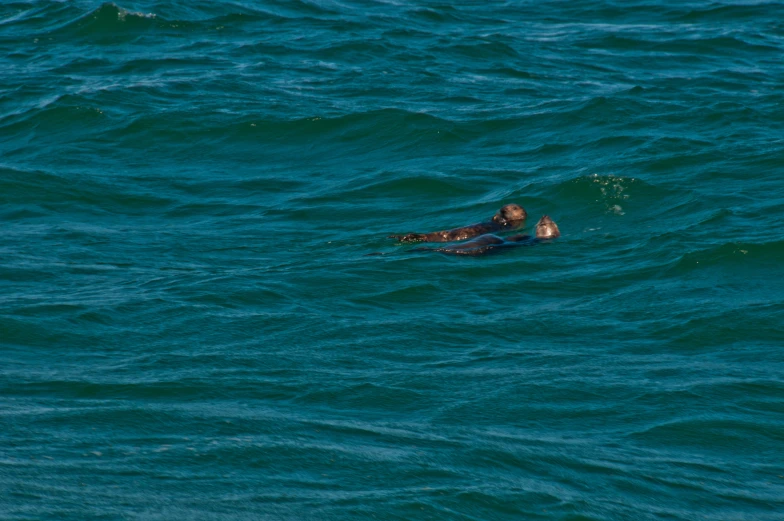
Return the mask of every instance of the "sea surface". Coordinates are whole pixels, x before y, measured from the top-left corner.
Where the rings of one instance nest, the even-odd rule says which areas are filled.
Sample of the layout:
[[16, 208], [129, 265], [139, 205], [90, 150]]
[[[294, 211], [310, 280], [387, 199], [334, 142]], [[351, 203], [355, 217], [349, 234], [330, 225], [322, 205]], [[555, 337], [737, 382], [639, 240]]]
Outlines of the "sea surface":
[[[0, 5], [0, 520], [348, 520], [781, 521], [784, 510], [784, 3], [632, 0], [515, 1], [312, 0], [4, 1]], [[454, 257], [398, 244], [388, 235], [441, 230], [486, 220], [508, 202], [528, 209], [527, 232], [544, 213], [554, 218], [563, 234], [557, 240], [483, 257]]]

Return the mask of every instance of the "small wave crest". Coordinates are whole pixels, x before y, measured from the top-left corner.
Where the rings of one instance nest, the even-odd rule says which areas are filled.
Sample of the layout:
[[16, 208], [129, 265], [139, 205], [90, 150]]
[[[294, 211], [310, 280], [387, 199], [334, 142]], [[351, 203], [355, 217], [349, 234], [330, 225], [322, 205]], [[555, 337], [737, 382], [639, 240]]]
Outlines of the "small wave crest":
[[113, 3], [106, 2], [96, 9], [63, 27], [64, 30], [71, 30], [82, 35], [98, 34], [110, 32], [131, 31], [150, 28], [158, 16], [154, 13], [146, 13], [127, 10]]

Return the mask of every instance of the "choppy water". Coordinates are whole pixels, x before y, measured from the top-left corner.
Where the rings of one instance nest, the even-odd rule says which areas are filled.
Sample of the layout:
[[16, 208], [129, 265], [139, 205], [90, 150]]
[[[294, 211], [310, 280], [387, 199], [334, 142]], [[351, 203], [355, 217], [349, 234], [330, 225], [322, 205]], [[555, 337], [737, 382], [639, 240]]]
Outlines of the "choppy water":
[[[0, 519], [337, 519], [780, 520], [784, 514], [784, 87], [784, 4], [777, 2], [634, 2], [195, 1], [59, 2], [39, 0], [0, 3]], [[554, 243], [471, 259], [416, 253], [385, 238], [392, 233], [438, 230], [483, 220], [509, 201], [525, 205], [534, 221], [545, 212], [559, 223], [563, 236]]]

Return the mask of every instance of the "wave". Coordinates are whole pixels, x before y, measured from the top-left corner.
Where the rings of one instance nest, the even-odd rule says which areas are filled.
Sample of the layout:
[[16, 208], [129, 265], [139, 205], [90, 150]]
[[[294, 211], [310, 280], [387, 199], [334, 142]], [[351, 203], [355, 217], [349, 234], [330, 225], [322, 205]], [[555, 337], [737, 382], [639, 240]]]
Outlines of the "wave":
[[777, 53], [782, 51], [778, 46], [766, 44], [750, 42], [739, 36], [719, 36], [687, 38], [679, 38], [650, 40], [613, 34], [606, 34], [596, 37], [587, 38], [577, 43], [581, 47], [592, 49], [603, 49], [620, 52], [624, 54], [634, 51], [649, 53], [660, 53], [691, 54], [701, 57], [730, 54], [739, 52], [754, 53]]
[[728, 21], [734, 22], [745, 21], [758, 21], [760, 18], [775, 19], [779, 20], [784, 19], [784, 4], [777, 2], [761, 2], [757, 3], [751, 3], [744, 5], [718, 5], [714, 4], [709, 7], [700, 9], [692, 9], [687, 13], [671, 17], [675, 21], [693, 23], [698, 23]]
[[[88, 99], [80, 95], [65, 94], [41, 101], [32, 106], [23, 106], [13, 112], [0, 117], [0, 127], [16, 140], [22, 141], [27, 145], [31, 140], [40, 143], [52, 140], [67, 139], [78, 129], [80, 133], [84, 133], [80, 139], [84, 141], [84, 134], [89, 131], [95, 136], [106, 130], [107, 126], [112, 123], [106, 112]], [[29, 139], [20, 139], [24, 137]]]
[[[332, 117], [316, 116], [293, 120], [280, 120], [243, 114], [234, 116], [218, 111], [197, 114], [189, 112], [176, 112], [170, 111], [136, 117], [119, 127], [108, 130], [104, 136], [125, 147], [147, 148], [150, 142], [188, 143], [188, 150], [176, 152], [190, 154], [193, 146], [202, 146], [201, 150], [214, 150], [223, 153], [237, 146], [277, 145], [274, 149], [278, 154], [289, 154], [295, 149], [298, 156], [318, 157], [321, 162], [336, 156], [342, 157], [377, 152], [381, 150], [404, 151], [425, 153], [429, 147], [455, 146], [467, 139], [455, 130], [455, 126], [447, 121], [430, 115], [393, 109], [382, 109], [363, 113]], [[256, 148], [254, 154], [265, 152]]]
[[756, 243], [739, 241], [726, 243], [688, 252], [681, 256], [677, 263], [672, 269], [672, 274], [682, 275], [696, 269], [703, 269], [714, 265], [731, 266], [758, 265], [762, 263], [776, 263], [784, 257], [784, 240], [775, 240], [768, 242]]
[[[331, 203], [344, 203], [347, 199], [355, 203], [368, 202], [377, 202], [379, 197], [402, 197], [415, 196], [419, 198], [428, 197], [454, 197], [476, 195], [476, 190], [473, 182], [463, 176], [450, 176], [439, 174], [400, 175], [399, 173], [382, 171], [374, 175], [372, 179], [349, 183], [356, 186], [330, 187], [328, 194], [309, 195], [295, 200], [314, 205], [321, 205]], [[352, 205], [348, 210], [354, 211], [356, 207]]]
[[463, 19], [462, 14], [458, 8], [445, 4], [434, 7], [419, 7], [412, 9], [406, 10], [406, 18], [410, 18], [414, 22], [427, 24], [434, 23], [441, 23], [458, 22]]
[[328, 20], [340, 21], [341, 26], [347, 26], [352, 22], [339, 18], [339, 12], [317, 3], [300, 0], [270, 5], [252, 7], [239, 3], [232, 3], [228, 13], [225, 5], [212, 2], [190, 2], [185, 5], [161, 5], [157, 7], [173, 17], [167, 17], [156, 12], [132, 11], [110, 1], [87, 13], [79, 12], [74, 9], [48, 10], [46, 14], [50, 25], [55, 25], [51, 34], [68, 37], [85, 38], [97, 43], [110, 44], [124, 42], [151, 31], [159, 31], [176, 34], [193, 32], [237, 31], [247, 24], [260, 24], [280, 25], [288, 22], [299, 23], [306, 21], [319, 23]]
[[[482, 60], [499, 60], [499, 61], [519, 59], [520, 55], [514, 48], [507, 44], [502, 42], [484, 41], [477, 41], [479, 42], [468, 44], [457, 44], [445, 47], [438, 47], [441, 52], [445, 51], [460, 57], [481, 59]], [[437, 49], [431, 49], [433, 53]]]
[[68, 34], [75, 36], [95, 36], [108, 35], [113, 39], [125, 35], [143, 32], [165, 23], [165, 20], [159, 19], [156, 14], [130, 11], [120, 7], [113, 3], [105, 3], [96, 9], [76, 19], [67, 22], [55, 32], [63, 35]]
[[338, 409], [350, 409], [361, 408], [365, 410], [380, 408], [389, 411], [397, 410], [401, 412], [417, 410], [425, 400], [425, 396], [421, 393], [409, 389], [378, 385], [371, 383], [360, 383], [341, 387], [337, 387], [307, 391], [295, 400], [304, 405], [323, 405]]
[[784, 426], [773, 423], [753, 421], [733, 418], [701, 418], [683, 419], [652, 426], [642, 431], [635, 432], [630, 436], [652, 443], [660, 443], [668, 446], [677, 445], [708, 447], [712, 450], [719, 450], [723, 447], [732, 447], [737, 450], [741, 445], [746, 445], [746, 450], [752, 450], [753, 440], [758, 439], [780, 442], [784, 441]]
[[[741, 346], [745, 348], [750, 345], [762, 353], [761, 347], [781, 344], [784, 340], [784, 328], [780, 319], [784, 311], [784, 302], [774, 300], [779, 297], [774, 291], [766, 302], [744, 301], [744, 292], [738, 291], [738, 302], [722, 302], [720, 308], [716, 305], [707, 307], [697, 298], [698, 308], [693, 310], [684, 302], [685, 310], [672, 316], [666, 325], [658, 327], [651, 336], [679, 353], [701, 353], [712, 352], [725, 346]], [[757, 289], [756, 294], [758, 299], [764, 298], [761, 291]], [[749, 288], [755, 287], [749, 282]], [[704, 289], [697, 292], [705, 293]]]
[[67, 19], [80, 11], [67, 2], [37, 1], [39, 2], [6, 2], [0, 3], [0, 26], [4, 26], [4, 31], [13, 31], [14, 29], [26, 31], [44, 31], [61, 23], [63, 19]]
[[16, 208], [31, 206], [46, 214], [60, 213], [66, 211], [77, 213], [100, 214], [146, 215], [167, 208], [173, 203], [172, 199], [158, 195], [151, 189], [147, 190], [140, 186], [127, 186], [123, 190], [123, 184], [114, 179], [103, 182], [91, 177], [75, 174], [54, 174], [36, 170], [27, 171], [0, 166], [0, 202], [12, 211]]

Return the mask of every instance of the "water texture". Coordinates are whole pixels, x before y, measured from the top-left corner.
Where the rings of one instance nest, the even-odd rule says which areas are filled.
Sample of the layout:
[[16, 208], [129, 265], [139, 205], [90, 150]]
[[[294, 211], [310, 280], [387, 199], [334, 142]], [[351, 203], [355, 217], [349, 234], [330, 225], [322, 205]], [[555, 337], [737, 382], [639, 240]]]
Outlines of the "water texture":
[[[784, 75], [784, 6], [781, 2], [633, 1], [504, 2], [249, 0], [65, 1], [0, 2], [0, 517], [4, 520], [257, 520], [781, 520], [784, 510]], [[478, 222], [512, 201], [528, 209], [527, 232], [545, 212], [560, 225], [559, 240], [486, 257], [464, 258], [416, 252], [385, 237], [393, 233], [432, 231]]]

